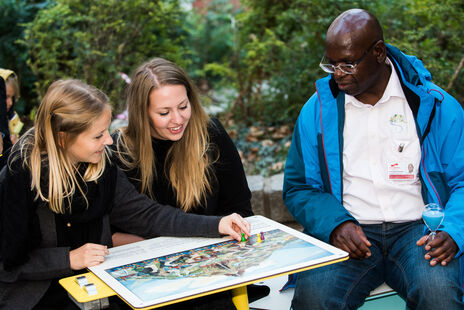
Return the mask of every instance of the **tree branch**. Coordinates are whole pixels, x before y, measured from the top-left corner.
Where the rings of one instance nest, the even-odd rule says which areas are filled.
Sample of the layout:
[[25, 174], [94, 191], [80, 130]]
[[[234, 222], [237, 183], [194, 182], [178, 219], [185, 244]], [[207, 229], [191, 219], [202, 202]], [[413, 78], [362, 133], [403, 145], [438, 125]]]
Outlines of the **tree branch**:
[[446, 89], [446, 90], [448, 93], [451, 89], [459, 73], [464, 65], [464, 56], [463, 56], [451, 79]]

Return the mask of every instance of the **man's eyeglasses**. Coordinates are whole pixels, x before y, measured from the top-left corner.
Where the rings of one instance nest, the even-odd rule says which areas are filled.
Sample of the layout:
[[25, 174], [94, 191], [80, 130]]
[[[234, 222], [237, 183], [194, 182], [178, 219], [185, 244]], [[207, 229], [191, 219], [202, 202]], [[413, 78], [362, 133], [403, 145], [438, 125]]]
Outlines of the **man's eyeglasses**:
[[319, 65], [322, 70], [328, 73], [334, 74], [337, 69], [346, 74], [352, 74], [356, 73], [356, 71], [357, 67], [368, 53], [379, 41], [374, 41], [370, 46], [363, 54], [360, 58], [352, 63], [342, 63], [336, 66], [332, 64], [323, 63], [325, 62], [325, 55], [321, 60], [321, 61]]

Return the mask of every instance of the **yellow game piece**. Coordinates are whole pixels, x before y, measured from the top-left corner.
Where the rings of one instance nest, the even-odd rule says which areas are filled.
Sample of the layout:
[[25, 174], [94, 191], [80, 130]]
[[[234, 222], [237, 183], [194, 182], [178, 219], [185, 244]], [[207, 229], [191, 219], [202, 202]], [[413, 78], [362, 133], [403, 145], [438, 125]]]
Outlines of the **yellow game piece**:
[[257, 237], [257, 242], [260, 243], [262, 242], [260, 234], [258, 232]]

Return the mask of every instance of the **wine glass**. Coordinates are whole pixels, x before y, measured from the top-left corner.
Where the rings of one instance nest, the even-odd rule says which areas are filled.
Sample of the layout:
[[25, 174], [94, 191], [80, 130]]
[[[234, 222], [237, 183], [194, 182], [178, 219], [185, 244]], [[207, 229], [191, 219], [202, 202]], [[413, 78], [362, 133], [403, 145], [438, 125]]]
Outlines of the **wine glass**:
[[431, 232], [428, 238], [434, 239], [436, 235], [436, 230], [438, 229], [442, 222], [444, 218], [444, 212], [443, 208], [439, 205], [435, 203], [432, 203], [425, 205], [424, 209], [422, 213], [422, 217], [426, 225]]

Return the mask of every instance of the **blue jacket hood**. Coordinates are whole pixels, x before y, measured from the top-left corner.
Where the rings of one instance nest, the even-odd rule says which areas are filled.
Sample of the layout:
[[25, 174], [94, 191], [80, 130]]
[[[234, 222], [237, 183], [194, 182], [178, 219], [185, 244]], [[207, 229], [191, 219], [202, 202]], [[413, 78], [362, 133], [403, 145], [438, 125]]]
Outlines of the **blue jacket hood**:
[[392, 45], [386, 44], [387, 50], [387, 55], [396, 60], [398, 64], [403, 70], [405, 79], [412, 84], [417, 85], [419, 80], [423, 84], [425, 84], [425, 81], [431, 81], [432, 79], [431, 73], [425, 68], [422, 61], [415, 56], [407, 55]]

